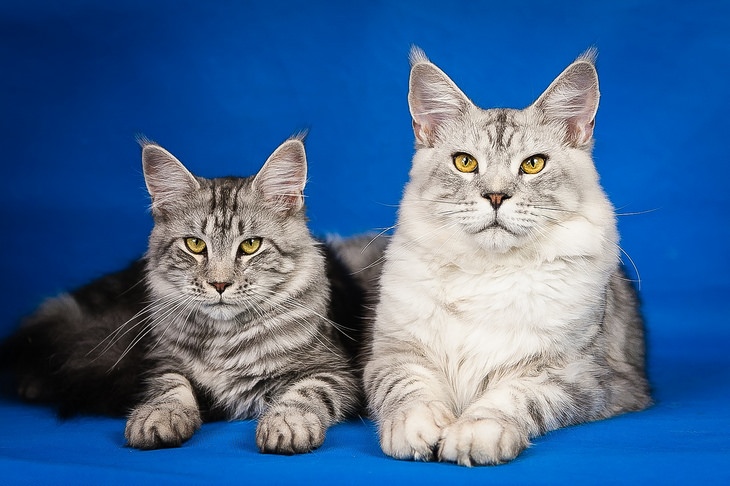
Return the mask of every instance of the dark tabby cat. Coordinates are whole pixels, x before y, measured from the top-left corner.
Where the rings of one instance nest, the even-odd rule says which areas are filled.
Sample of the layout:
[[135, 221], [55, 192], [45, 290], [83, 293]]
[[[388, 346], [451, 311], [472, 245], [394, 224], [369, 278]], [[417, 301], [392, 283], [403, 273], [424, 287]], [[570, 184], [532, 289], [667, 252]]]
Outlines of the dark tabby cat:
[[11, 364], [18, 378], [20, 395], [29, 400], [57, 403], [63, 415], [78, 413], [129, 414], [125, 434], [130, 446], [143, 449], [177, 446], [191, 437], [204, 419], [237, 419], [259, 417], [255, 441], [261, 451], [286, 454], [307, 452], [322, 444], [327, 427], [359, 409], [362, 394], [353, 363], [365, 308], [362, 278], [354, 278], [383, 253], [380, 239], [363, 252], [368, 239], [338, 240], [326, 246], [313, 239], [307, 227], [302, 194], [306, 179], [306, 158], [302, 140], [295, 138], [283, 142], [255, 177], [206, 179], [193, 176], [173, 155], [154, 143], [142, 141], [144, 177], [151, 196], [154, 224], [146, 255], [123, 271], [103, 277], [73, 292], [47, 301], [5, 344], [4, 361]]

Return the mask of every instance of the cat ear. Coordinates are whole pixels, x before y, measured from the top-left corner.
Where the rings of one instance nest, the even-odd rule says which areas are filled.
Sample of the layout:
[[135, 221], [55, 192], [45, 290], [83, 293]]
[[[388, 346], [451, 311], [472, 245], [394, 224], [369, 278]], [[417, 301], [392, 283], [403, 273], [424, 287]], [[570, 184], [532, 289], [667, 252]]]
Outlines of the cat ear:
[[140, 137], [139, 142], [142, 146], [142, 153], [143, 171], [147, 188], [152, 200], [152, 207], [153, 211], [194, 191], [200, 188], [200, 184], [196, 179], [184, 166], [181, 162], [165, 149], [158, 145]]
[[301, 209], [304, 204], [303, 191], [306, 183], [307, 171], [306, 155], [301, 135], [286, 141], [275, 150], [255, 177], [253, 181], [253, 187], [261, 193], [266, 201], [279, 211], [292, 213]]
[[444, 123], [464, 113], [472, 103], [468, 98], [444, 72], [430, 62], [423, 51], [419, 48], [414, 46], [411, 50], [410, 56], [411, 66], [408, 100], [413, 122], [414, 133], [418, 143], [432, 148], [438, 132]]
[[533, 105], [544, 113], [549, 119], [559, 121], [567, 127], [567, 142], [573, 146], [578, 147], [586, 145], [592, 140], [595, 117], [600, 96], [595, 61], [597, 53], [596, 49], [589, 49], [559, 75]]

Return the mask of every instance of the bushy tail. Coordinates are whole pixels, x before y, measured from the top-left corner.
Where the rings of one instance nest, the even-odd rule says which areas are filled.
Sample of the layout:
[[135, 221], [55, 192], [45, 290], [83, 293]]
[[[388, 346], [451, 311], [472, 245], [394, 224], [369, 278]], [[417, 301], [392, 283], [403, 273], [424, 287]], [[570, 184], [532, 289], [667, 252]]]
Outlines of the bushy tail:
[[328, 239], [326, 244], [327, 270], [331, 288], [331, 319], [342, 327], [342, 342], [356, 367], [362, 369], [366, 357], [369, 352], [372, 325], [379, 294], [379, 282], [385, 251], [390, 238], [380, 235], [364, 234], [348, 238], [333, 237]]
[[0, 367], [12, 372], [15, 389], [21, 398], [27, 401], [57, 405], [60, 416], [69, 416], [81, 413], [112, 415], [125, 415], [136, 401], [141, 389], [141, 379], [143, 355], [142, 347], [132, 348], [122, 361], [116, 363], [124, 349], [130, 343], [129, 339], [121, 339], [108, 348], [99, 344], [110, 335], [103, 329], [84, 328], [80, 319], [78, 306], [72, 296], [66, 295], [49, 301], [0, 345]]
[[142, 282], [144, 260], [139, 260], [123, 271], [104, 276], [73, 292], [48, 300], [0, 345], [0, 366], [13, 374], [15, 389], [20, 397], [29, 401], [56, 404], [62, 416], [86, 413], [113, 415], [125, 415], [137, 401], [141, 392], [144, 371], [152, 366], [145, 358], [147, 346], [146, 339], [147, 322], [139, 318], [144, 303], [149, 301], [145, 286]]

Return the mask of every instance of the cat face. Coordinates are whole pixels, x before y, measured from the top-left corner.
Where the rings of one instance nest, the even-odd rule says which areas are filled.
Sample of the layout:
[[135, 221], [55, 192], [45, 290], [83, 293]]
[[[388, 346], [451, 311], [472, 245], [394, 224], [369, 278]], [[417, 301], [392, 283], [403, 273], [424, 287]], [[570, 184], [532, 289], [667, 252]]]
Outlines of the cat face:
[[593, 123], [599, 96], [592, 52], [583, 56], [565, 70], [536, 102], [524, 110], [500, 109], [482, 109], [474, 105], [444, 73], [428, 61], [420, 50], [413, 50], [409, 99], [417, 145], [408, 192], [409, 204], [420, 205], [429, 213], [432, 223], [449, 232], [461, 233], [482, 248], [497, 252], [504, 252], [542, 239], [555, 228], [573, 218], [588, 200], [602, 195], [590, 155]]
[[275, 151], [255, 177], [207, 179], [195, 177], [172, 155], [157, 145], [145, 144], [143, 150], [145, 179], [152, 198], [152, 209], [155, 225], [151, 235], [148, 256], [149, 281], [153, 291], [160, 299], [174, 299], [184, 312], [200, 312], [216, 320], [232, 320], [244, 313], [262, 313], [281, 295], [296, 273], [318, 270], [319, 256], [307, 228], [302, 209], [302, 192], [306, 178], [306, 158], [301, 140], [292, 139], [286, 142]]

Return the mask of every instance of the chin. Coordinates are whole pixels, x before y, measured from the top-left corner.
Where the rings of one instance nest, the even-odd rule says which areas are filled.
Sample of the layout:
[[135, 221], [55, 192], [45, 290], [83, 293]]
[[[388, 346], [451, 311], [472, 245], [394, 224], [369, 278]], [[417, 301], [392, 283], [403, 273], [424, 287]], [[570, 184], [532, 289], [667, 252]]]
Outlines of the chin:
[[495, 229], [486, 229], [475, 236], [480, 247], [488, 252], [502, 254], [506, 253], [518, 246], [519, 246], [520, 240], [517, 236], [503, 229], [493, 228]]
[[209, 317], [215, 320], [225, 321], [229, 321], [234, 319], [242, 312], [239, 308], [235, 306], [225, 305], [214, 305], [210, 306], [202, 306], [201, 311]]

